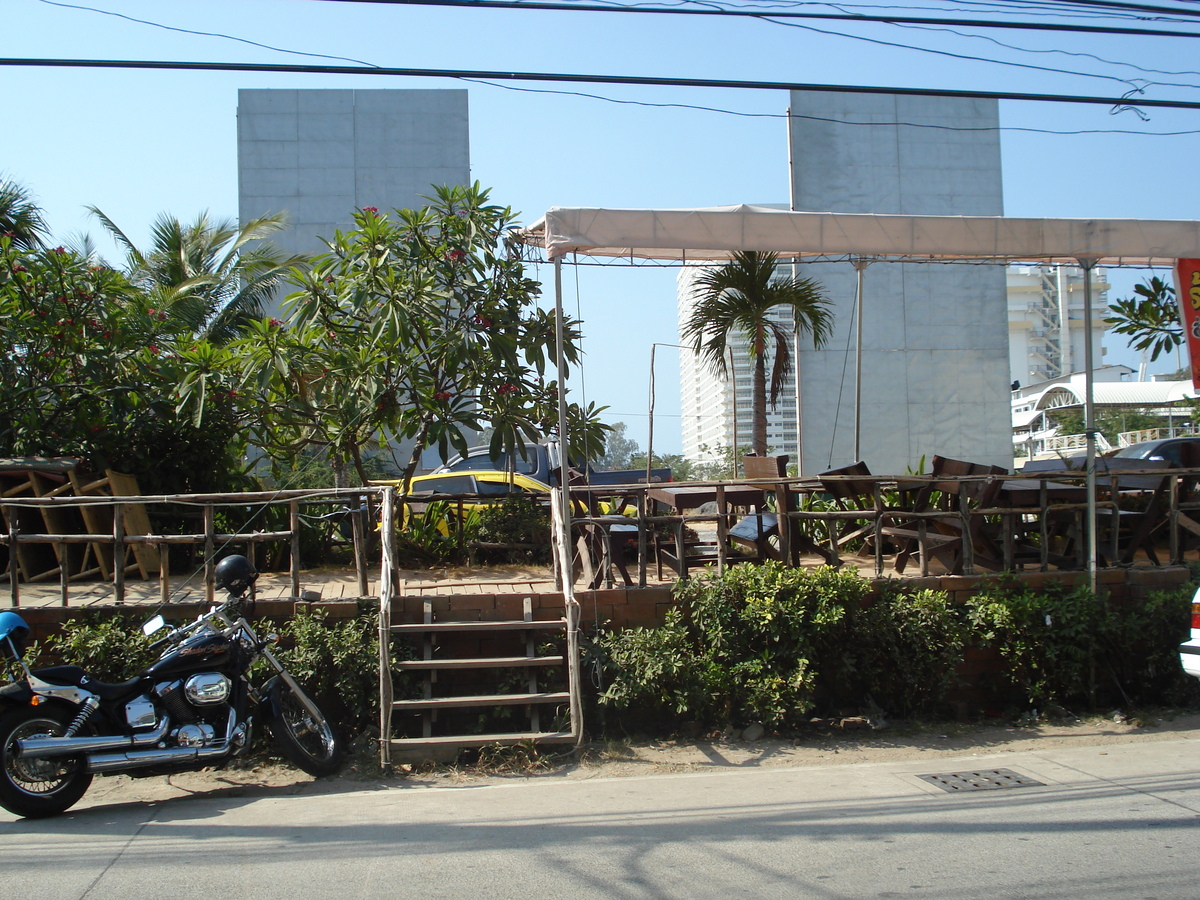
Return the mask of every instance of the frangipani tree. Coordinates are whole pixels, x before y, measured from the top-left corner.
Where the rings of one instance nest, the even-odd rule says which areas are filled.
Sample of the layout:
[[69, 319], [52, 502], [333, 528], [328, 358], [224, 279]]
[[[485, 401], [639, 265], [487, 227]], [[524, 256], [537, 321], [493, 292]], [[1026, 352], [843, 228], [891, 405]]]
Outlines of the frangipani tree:
[[[507, 231], [515, 220], [510, 209], [489, 203], [489, 193], [477, 185], [439, 188], [427, 207], [385, 214], [370, 206], [355, 213], [355, 229], [328, 240], [329, 252], [315, 259], [310, 268], [293, 272], [300, 288], [285, 300], [286, 321], [261, 321], [226, 349], [198, 345], [194, 352], [195, 370], [183, 387], [185, 403], [199, 402], [212, 389], [239, 391], [243, 406], [253, 417], [254, 440], [275, 458], [286, 459], [309, 445], [323, 446], [366, 482], [363, 448], [398, 438], [411, 442], [412, 450], [400, 466], [406, 483], [415, 471], [424, 448], [436, 447], [443, 458], [467, 450], [469, 435], [490, 423], [493, 449], [512, 449], [552, 434], [557, 408], [557, 385], [544, 379], [554, 350], [554, 316], [535, 305], [541, 286], [527, 275], [517, 253], [509, 247]], [[595, 419], [601, 410], [573, 407], [574, 433], [589, 439], [591, 455], [602, 452], [603, 428]], [[567, 322], [565, 354], [570, 363], [578, 364], [578, 322]]]
[[7, 351], [0, 356], [0, 456], [73, 456], [94, 472], [109, 468], [135, 475], [146, 494], [227, 489], [238, 478], [243, 449], [229, 397], [212, 397], [200, 418], [177, 415], [175, 389], [183, 375], [174, 332], [163, 313], [123, 274], [64, 247], [24, 249], [12, 236], [0, 235], [0, 339]]

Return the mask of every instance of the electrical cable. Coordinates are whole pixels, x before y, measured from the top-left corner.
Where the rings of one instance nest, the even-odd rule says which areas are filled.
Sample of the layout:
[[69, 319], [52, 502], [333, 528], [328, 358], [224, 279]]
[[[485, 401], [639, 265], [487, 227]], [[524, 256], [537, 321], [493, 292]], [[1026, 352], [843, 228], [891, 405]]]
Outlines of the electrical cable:
[[772, 91], [779, 90], [825, 93], [869, 93], [889, 95], [1002, 100], [1092, 105], [1182, 109], [1200, 109], [1200, 101], [1191, 101], [1139, 98], [1134, 102], [1127, 96], [1117, 98], [1096, 96], [997, 91], [959, 90], [853, 85], [839, 85], [784, 82], [762, 82], [728, 79], [693, 79], [689, 78], [441, 69], [280, 64], [153, 60], [19, 58], [0, 58], [0, 67], [94, 68], [311, 74], [343, 74], [489, 80], [535, 81], [643, 86], [658, 86]]
[[517, 9], [541, 11], [611, 13], [717, 17], [728, 18], [817, 20], [893, 24], [952, 25], [990, 29], [1006, 29], [1136, 36], [1177, 37], [1200, 37], [1200, 33], [1194, 32], [1132, 27], [1016, 22], [925, 17], [904, 17], [861, 14], [765, 11], [752, 11], [719, 7], [695, 8], [586, 4], [515, 0], [317, 0], [324, 2], [403, 6], [426, 6], [480, 10], [493, 9]]
[[[780, 115], [772, 113], [752, 113], [697, 105], [670, 103], [649, 103], [644, 101], [622, 100], [601, 95], [510, 86], [479, 80], [466, 78], [462, 80], [515, 91], [584, 97], [617, 104], [636, 105], [651, 107], [692, 109], [750, 118], [774, 118]], [[39, 0], [49, 5], [114, 16], [138, 23], [180, 32], [213, 37], [247, 43], [279, 52], [303, 56], [317, 56], [361, 63], [372, 68], [379, 68], [375, 64], [346, 57], [334, 57], [286, 48], [276, 47], [218, 32], [203, 32], [177, 28], [146, 20], [138, 19], [83, 5], [62, 3], [57, 0]], [[1143, 91], [1152, 83], [1137, 84], [1127, 79], [1112, 78], [1120, 83], [1128, 85], [1134, 90]], [[1102, 59], [1092, 56], [1099, 61], [1114, 65], [1128, 66], [1148, 73], [1155, 72], [1132, 64]], [[1143, 135], [1147, 132], [1103, 129], [1090, 131], [1086, 133], [1122, 133]], [[1056, 133], [1085, 133], [1081, 132], [1062, 132], [1050, 129], [1026, 129], [1033, 132]], [[1174, 136], [1192, 132], [1168, 132], [1164, 133], [1150, 133], [1165, 136]], [[949, 130], [954, 126], [930, 126], [913, 123], [913, 127], [939, 127]], [[899, 47], [924, 51], [925, 49], [908, 45], [895, 45]], [[1090, 77], [1087, 73], [1078, 73], [1065, 70], [1053, 70]], [[1200, 73], [1177, 72], [1173, 73], [1157, 72], [1157, 74], [1196, 74]], [[968, 57], [975, 60], [1001, 63], [997, 60], [982, 60], [977, 57]], [[850, 35], [841, 35], [853, 40], [858, 38]], [[1196, 87], [1196, 85], [1176, 85], [1182, 87]], [[999, 46], [1010, 46], [994, 40]], [[959, 35], [965, 37], [980, 37], [984, 36]], [[1029, 51], [1025, 52], [1055, 52], [1055, 51]], [[828, 32], [838, 36], [839, 32]]]
[[204, 37], [214, 37], [241, 43], [277, 52], [310, 57], [344, 61], [374, 67], [373, 63], [349, 57], [294, 50], [274, 46], [224, 33], [192, 30], [134, 17], [113, 11], [88, 6], [65, 3], [58, 0], [37, 0], [45, 5], [67, 9], [97, 13], [173, 32]]

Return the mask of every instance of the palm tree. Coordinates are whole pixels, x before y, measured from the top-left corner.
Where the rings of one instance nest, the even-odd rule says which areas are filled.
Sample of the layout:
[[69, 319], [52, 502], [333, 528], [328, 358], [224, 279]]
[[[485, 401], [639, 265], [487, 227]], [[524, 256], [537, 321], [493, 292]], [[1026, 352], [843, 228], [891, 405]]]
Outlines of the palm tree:
[[32, 200], [28, 190], [14, 181], [3, 178], [0, 182], [0, 235], [10, 235], [14, 246], [21, 249], [32, 250], [42, 246], [42, 239], [47, 233], [48, 229], [41, 210]]
[[127, 251], [127, 275], [150, 294], [154, 304], [197, 337], [223, 344], [243, 331], [247, 322], [261, 317], [267, 312], [273, 292], [292, 268], [305, 262], [304, 256], [285, 257], [265, 239], [286, 227], [282, 213], [254, 219], [239, 227], [233, 220], [211, 220], [205, 211], [189, 224], [163, 213], [153, 223], [150, 249], [143, 252], [97, 207], [88, 207], [112, 236]]
[[[728, 347], [731, 337], [740, 336], [748, 342], [752, 366], [752, 451], [766, 456], [767, 403], [776, 406], [793, 365], [788, 339], [791, 330], [768, 316], [775, 307], [789, 307], [798, 330], [811, 335], [814, 347], [821, 347], [832, 331], [833, 318], [820, 285], [813, 280], [796, 277], [777, 277], [777, 254], [754, 251], [738, 251], [730, 262], [707, 270], [695, 280], [696, 303], [681, 330], [683, 338], [718, 377], [729, 377]], [[768, 348], [772, 357], [768, 392], [767, 365]]]

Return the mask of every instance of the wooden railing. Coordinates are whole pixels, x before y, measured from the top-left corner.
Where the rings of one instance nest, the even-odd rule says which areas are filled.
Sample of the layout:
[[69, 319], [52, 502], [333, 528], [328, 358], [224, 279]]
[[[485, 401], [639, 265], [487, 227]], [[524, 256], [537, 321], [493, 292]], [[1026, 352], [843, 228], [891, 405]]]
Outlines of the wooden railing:
[[[348, 518], [352, 525], [352, 538], [360, 595], [367, 592], [369, 564], [367, 558], [368, 516], [354, 513], [364, 505], [369, 509], [380, 490], [359, 488], [196, 495], [15, 497], [0, 500], [7, 531], [0, 534], [0, 544], [8, 555], [3, 579], [8, 581], [10, 605], [19, 607], [21, 584], [58, 578], [62, 605], [67, 606], [72, 582], [102, 573], [112, 582], [115, 603], [124, 603], [126, 578], [132, 570], [145, 579], [158, 575], [162, 602], [170, 600], [170, 547], [180, 545], [193, 546], [199, 551], [207, 600], [213, 599], [213, 572], [218, 555], [236, 550], [252, 555], [251, 545], [274, 542], [286, 548], [293, 596], [300, 597], [301, 528], [328, 521], [331, 515]], [[111, 533], [101, 534], [90, 526], [73, 532], [63, 529], [67, 511], [77, 511], [80, 524], [91, 513], [103, 512], [111, 521]], [[155, 532], [151, 521], [194, 522], [198, 517], [181, 515], [184, 509], [198, 512], [199, 528], [189, 533]], [[287, 528], [253, 529], [254, 522], [278, 517], [267, 512], [278, 505], [287, 507]], [[235, 531], [217, 530], [218, 513], [235, 511], [243, 524]], [[39, 566], [32, 558], [35, 547], [51, 547], [54, 555]], [[87, 566], [88, 555], [103, 565]], [[155, 549], [153, 556], [137, 552], [145, 548]], [[156, 562], [157, 572], [149, 571]]]

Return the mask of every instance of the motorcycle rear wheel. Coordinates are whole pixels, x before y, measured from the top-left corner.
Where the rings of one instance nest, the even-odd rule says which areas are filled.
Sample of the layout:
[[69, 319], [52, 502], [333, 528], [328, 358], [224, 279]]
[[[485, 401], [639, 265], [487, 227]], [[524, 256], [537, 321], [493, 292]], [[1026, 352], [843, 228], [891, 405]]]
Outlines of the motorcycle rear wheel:
[[314, 777], [324, 777], [336, 773], [342, 765], [343, 746], [328, 717], [323, 712], [319, 718], [313, 717], [297, 695], [281, 682], [276, 689], [273, 706], [279, 713], [270, 717], [266, 723], [281, 753], [293, 764]]
[[17, 741], [38, 736], [62, 736], [71, 718], [65, 710], [19, 707], [0, 716], [0, 806], [17, 815], [28, 818], [42, 818], [59, 814], [74, 805], [85, 793], [93, 778], [82, 756], [42, 758], [23, 758], [16, 755]]

